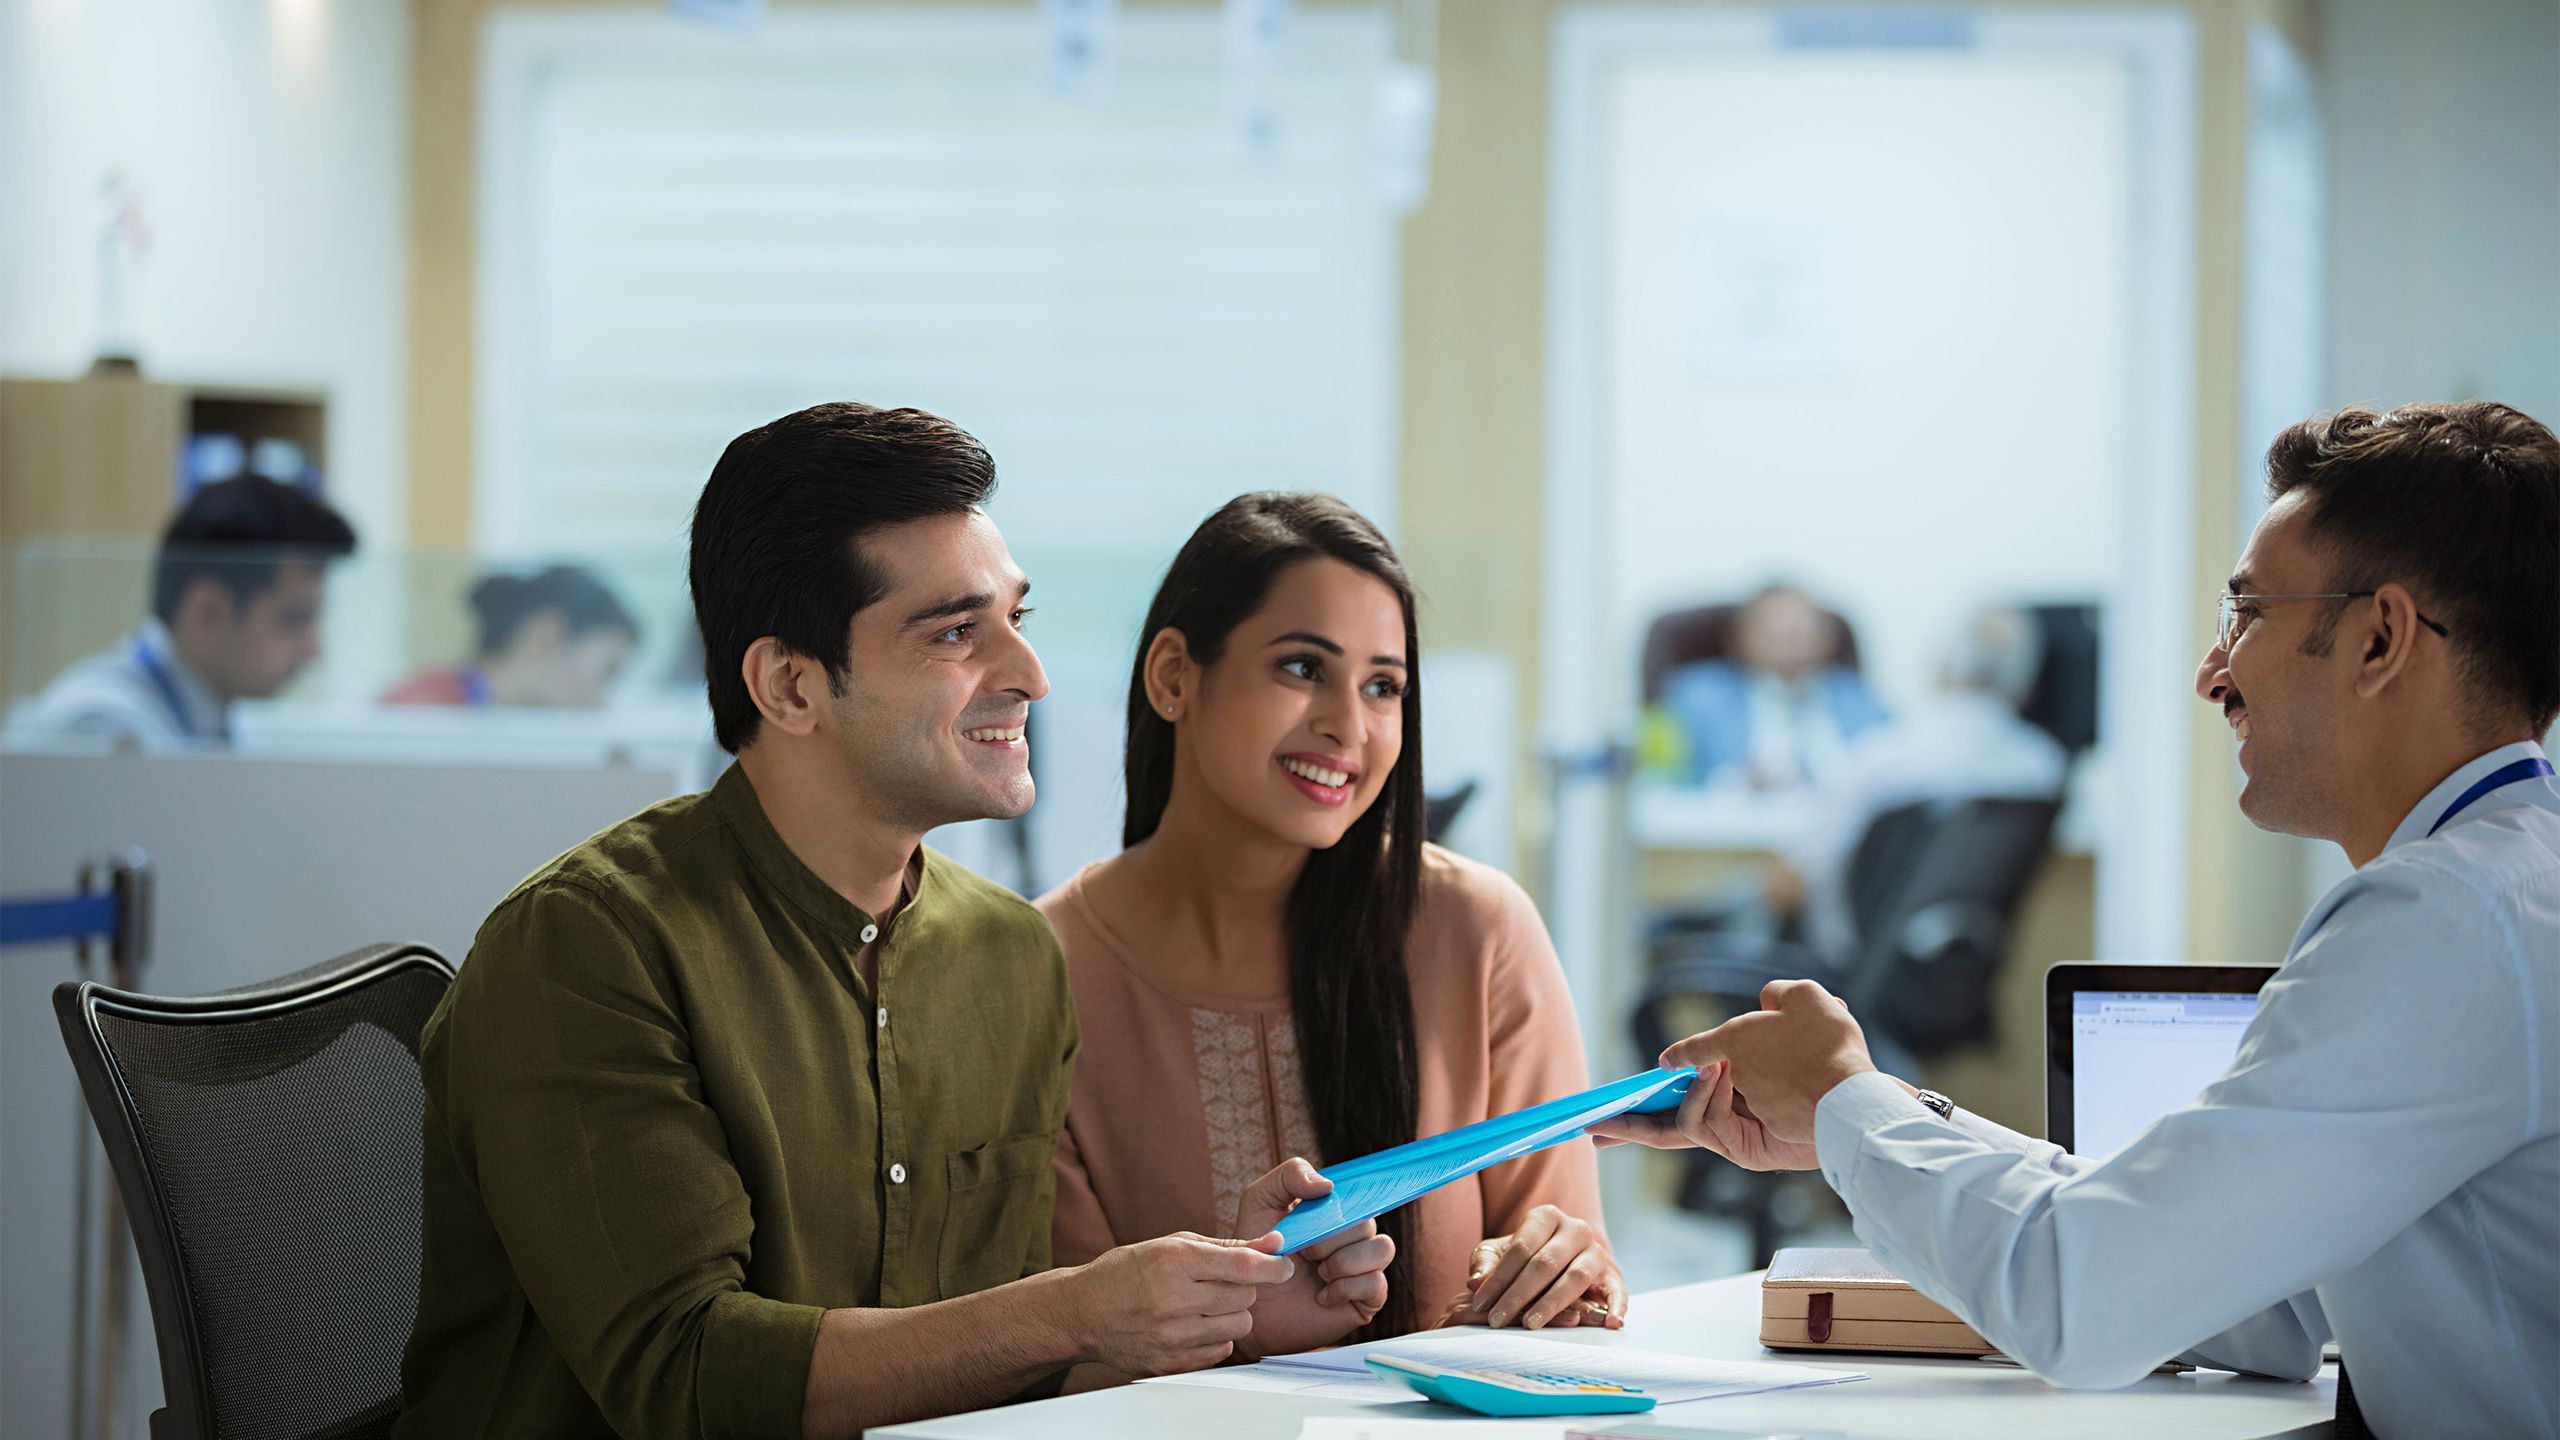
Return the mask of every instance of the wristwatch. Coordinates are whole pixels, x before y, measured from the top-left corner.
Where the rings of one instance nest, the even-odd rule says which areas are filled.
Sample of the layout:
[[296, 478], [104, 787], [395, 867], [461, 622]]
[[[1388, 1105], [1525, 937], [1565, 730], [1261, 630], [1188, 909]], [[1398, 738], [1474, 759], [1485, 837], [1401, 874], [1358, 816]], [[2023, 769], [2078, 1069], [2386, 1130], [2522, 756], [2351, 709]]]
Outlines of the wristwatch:
[[1925, 1088], [1915, 1089], [1915, 1098], [1925, 1107], [1934, 1113], [1942, 1120], [1951, 1122], [1955, 1103], [1945, 1094]]

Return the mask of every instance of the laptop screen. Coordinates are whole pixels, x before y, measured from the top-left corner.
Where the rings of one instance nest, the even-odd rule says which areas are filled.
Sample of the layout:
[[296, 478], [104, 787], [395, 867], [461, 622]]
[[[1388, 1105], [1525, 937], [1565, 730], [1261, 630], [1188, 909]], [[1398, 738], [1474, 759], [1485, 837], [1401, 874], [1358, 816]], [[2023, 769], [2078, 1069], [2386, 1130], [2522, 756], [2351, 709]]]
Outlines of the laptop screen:
[[2258, 990], [2275, 967], [2204, 967], [2180, 965], [2056, 965], [2048, 979], [2048, 1135], [2076, 1154], [2099, 1160], [2118, 1152], [2162, 1116], [2184, 1106], [2227, 1071], [2258, 1008]]
[[2072, 1023], [2076, 1061], [2073, 1101], [2074, 1152], [2095, 1159], [2113, 1155], [2160, 1117], [2187, 1104], [2228, 1069], [2257, 1007], [2257, 996], [2207, 993], [2081, 992], [2073, 996]]

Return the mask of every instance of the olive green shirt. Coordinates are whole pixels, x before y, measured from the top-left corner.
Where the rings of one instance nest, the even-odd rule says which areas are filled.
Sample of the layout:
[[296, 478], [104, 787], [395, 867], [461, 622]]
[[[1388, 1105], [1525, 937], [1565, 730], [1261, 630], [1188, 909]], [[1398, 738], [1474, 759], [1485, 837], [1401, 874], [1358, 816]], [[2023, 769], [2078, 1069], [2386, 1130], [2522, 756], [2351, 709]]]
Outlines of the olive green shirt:
[[1058, 946], [1041, 916], [1017, 896], [927, 850], [910, 901], [876, 932], [876, 986], [855, 965], [874, 921], [803, 866], [770, 825], [743, 771], [733, 766], [709, 792], [666, 802], [596, 836], [529, 877], [487, 920], [420, 1047], [425, 1090], [422, 1295], [404, 1366], [403, 1440], [492, 1436], [797, 1437], [822, 1310], [911, 1306], [997, 1286], [1048, 1268], [1055, 1150], [1078, 1034]]

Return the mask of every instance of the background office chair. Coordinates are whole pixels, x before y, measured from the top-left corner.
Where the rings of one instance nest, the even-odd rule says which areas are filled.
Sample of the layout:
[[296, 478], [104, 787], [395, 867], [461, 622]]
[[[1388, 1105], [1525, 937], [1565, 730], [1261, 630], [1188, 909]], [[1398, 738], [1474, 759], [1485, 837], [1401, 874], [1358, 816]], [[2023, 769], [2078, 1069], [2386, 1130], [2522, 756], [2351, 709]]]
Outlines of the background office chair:
[[[1757, 1007], [1759, 990], [1773, 978], [1812, 978], [1846, 1000], [1858, 1017], [1878, 1066], [1892, 1074], [1917, 1075], [1922, 1061], [1989, 1037], [1993, 984], [2006, 954], [2010, 927], [2048, 847], [2058, 804], [2051, 800], [1976, 799], [1909, 805], [1874, 820], [1852, 854], [1845, 885], [1858, 947], [1850, 956], [1825, 956], [1790, 941], [1728, 930], [1670, 931], [1656, 938], [1653, 967], [1629, 1021], [1638, 1053], [1649, 1057], [1687, 1033], [1679, 1015], [1703, 1001], [1725, 1016]], [[1709, 1213], [1739, 1213], [1751, 1224], [1754, 1255], [1764, 1264], [1781, 1239], [1778, 1212], [1783, 1176], [1745, 1173], [1733, 1180], [1713, 1155], [1690, 1151], [1678, 1198], [1683, 1207]]]
[[[1736, 603], [1716, 603], [1663, 612], [1651, 621], [1646, 630], [1640, 661], [1641, 701], [1649, 706], [1662, 700], [1665, 681], [1672, 671], [1688, 664], [1729, 658], [1733, 651], [1736, 626], [1742, 606]], [[1861, 666], [1854, 629], [1837, 612], [1823, 611], [1838, 644], [1833, 664], [1855, 673]]]
[[452, 967], [423, 945], [373, 946], [260, 986], [203, 997], [161, 998], [79, 981], [55, 989], [56, 1016], [131, 1218], [160, 1350], [166, 1406], [151, 1417], [152, 1440], [365, 1440], [388, 1435], [399, 1408], [399, 1361], [416, 1313], [419, 1274], [422, 1089], [415, 1056], [423, 1027], [453, 979]]

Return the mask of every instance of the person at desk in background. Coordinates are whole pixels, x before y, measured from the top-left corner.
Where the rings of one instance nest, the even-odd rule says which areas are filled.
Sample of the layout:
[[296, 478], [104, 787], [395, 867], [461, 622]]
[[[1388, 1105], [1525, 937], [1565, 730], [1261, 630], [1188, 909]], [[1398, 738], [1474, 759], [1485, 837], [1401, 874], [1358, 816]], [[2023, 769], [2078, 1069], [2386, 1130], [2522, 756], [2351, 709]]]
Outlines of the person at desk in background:
[[[419, 1308], [403, 1368], [402, 1440], [490, 1436], [847, 1437], [871, 1426], [996, 1404], [1086, 1361], [1141, 1374], [1200, 1368], [1227, 1357], [1261, 1291], [1344, 1251], [1278, 1258], [1268, 1223], [1327, 1188], [1298, 1160], [1246, 1185], [1242, 1241], [1171, 1235], [1050, 1269], [1050, 1176], [1078, 1033], [1056, 940], [1031, 905], [920, 845], [936, 825], [1023, 813], [1034, 799], [1023, 726], [1049, 683], [1021, 628], [1029, 584], [981, 507], [994, 488], [993, 461], [969, 434], [924, 412], [829, 403], [742, 434], [713, 469], [692, 521], [690, 575], [718, 741], [738, 759], [709, 792], [664, 802], [600, 834], [536, 872], [493, 911], [422, 1039], [424, 1240]], [[1332, 1277], [1372, 1304], [1385, 1283], [1376, 1270]]]
[[69, 668], [11, 719], [11, 738], [96, 737], [158, 751], [215, 748], [230, 744], [233, 701], [274, 697], [319, 655], [327, 562], [353, 553], [357, 538], [346, 520], [322, 500], [262, 476], [243, 476], [199, 488], [169, 521], [154, 561], [150, 615], [132, 635]]
[[1766, 886], [1772, 911], [1798, 922], [1806, 943], [1820, 955], [1848, 957], [1858, 944], [1849, 908], [1846, 876], [1852, 856], [1873, 822], [1894, 809], [1920, 802], [1999, 798], [2053, 799], [2063, 788], [2068, 756], [2052, 735], [2020, 718], [2019, 708], [2035, 685], [2044, 654], [2033, 617], [2011, 607], [1985, 607], [1970, 613], [1947, 650], [1937, 694], [1917, 707], [1866, 730], [1852, 743], [1842, 764], [1816, 786], [1810, 819], [1800, 840], [1770, 866]]
[[2226, 1076], [2111, 1158], [2093, 1162], [1994, 1126], [1873, 1069], [1856, 1019], [1809, 981], [1774, 982], [1757, 1011], [1672, 1047], [1663, 1063], [1698, 1063], [1705, 1078], [1676, 1117], [1595, 1126], [1607, 1138], [1702, 1145], [1751, 1168], [1821, 1168], [1879, 1258], [2032, 1370], [2066, 1386], [2122, 1386], [2169, 1357], [2307, 1379], [2332, 1336], [2341, 1350], [2340, 1434], [2360, 1415], [2375, 1435], [2520, 1437], [2560, 1431], [2560, 786], [2538, 744], [2560, 712], [2560, 439], [2511, 407], [2473, 403], [2340, 412], [2289, 428], [2268, 452], [2270, 504], [2235, 572], [2195, 688], [2229, 718], [2245, 776], [2239, 808], [2262, 828], [2335, 841], [2358, 868], [2306, 917]]
[[1838, 623], [1799, 588], [1773, 583], [1744, 603], [1735, 617], [1731, 658], [1713, 658], [1682, 666], [1666, 678], [1660, 703], [1687, 754], [1681, 773], [1689, 783], [1743, 783], [1756, 790], [1782, 790], [1820, 781], [1839, 765], [1851, 741], [1886, 715], [1858, 673], [1841, 663], [1842, 640]]
[[[1281, 1156], [1352, 1158], [1588, 1087], [1571, 994], [1536, 909], [1509, 877], [1425, 842], [1415, 592], [1391, 546], [1369, 521], [1330, 495], [1270, 492], [1240, 496], [1206, 519], [1173, 560], [1145, 619], [1127, 698], [1125, 851], [1085, 869], [1036, 903], [1057, 932], [1086, 1030], [1056, 1167], [1055, 1253], [1067, 1264], [1168, 1230], [1251, 1235], [1264, 1222], [1236, 1220], [1237, 1193]], [[1383, 1218], [1377, 1252], [1393, 1254], [1384, 1304], [1339, 1305], [1311, 1279], [1264, 1292], [1246, 1349], [1268, 1355], [1333, 1343], [1367, 1323], [1388, 1335], [1434, 1323], [1618, 1326], [1627, 1291], [1602, 1227], [1595, 1151], [1577, 1143], [1496, 1167]]]
[[579, 566], [555, 565], [530, 576], [490, 574], [475, 582], [468, 596], [478, 632], [473, 663], [423, 671], [383, 695], [383, 704], [537, 708], [594, 708], [602, 704], [609, 688], [637, 644], [637, 623], [610, 589]]

